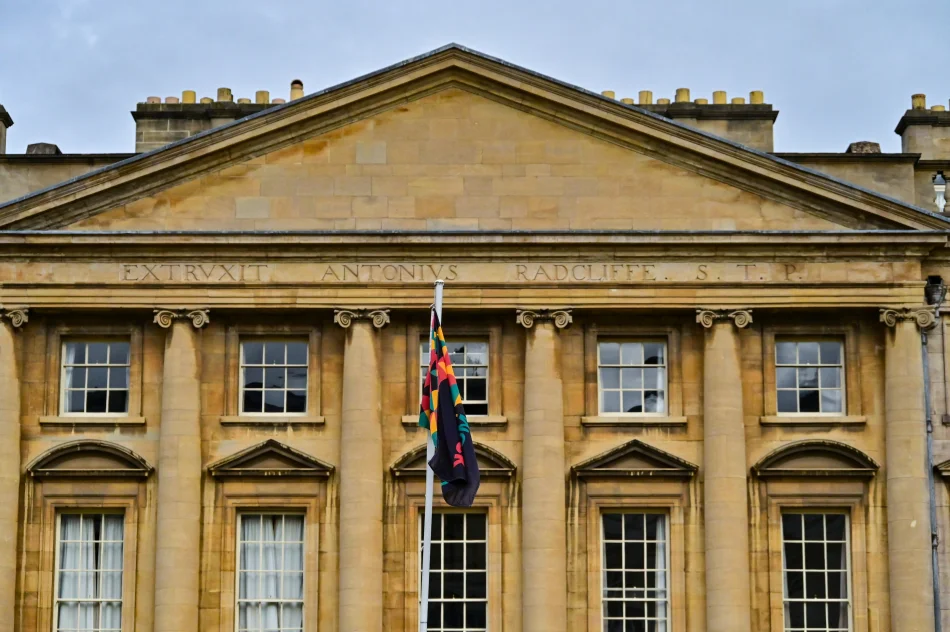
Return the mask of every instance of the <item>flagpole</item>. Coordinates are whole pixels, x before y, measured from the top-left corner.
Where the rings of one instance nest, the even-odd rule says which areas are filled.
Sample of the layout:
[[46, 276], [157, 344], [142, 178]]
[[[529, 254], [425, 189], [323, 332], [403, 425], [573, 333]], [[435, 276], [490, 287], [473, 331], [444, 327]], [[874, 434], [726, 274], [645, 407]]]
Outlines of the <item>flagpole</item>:
[[[426, 462], [426, 485], [423, 533], [422, 574], [419, 597], [419, 632], [427, 632], [427, 624], [431, 553], [431, 537], [434, 473], [428, 463], [433, 458], [435, 451], [435, 444], [431, 441], [431, 431], [427, 439]], [[440, 322], [442, 318], [442, 310], [444, 281], [438, 279], [435, 283], [434, 296], [434, 310]]]

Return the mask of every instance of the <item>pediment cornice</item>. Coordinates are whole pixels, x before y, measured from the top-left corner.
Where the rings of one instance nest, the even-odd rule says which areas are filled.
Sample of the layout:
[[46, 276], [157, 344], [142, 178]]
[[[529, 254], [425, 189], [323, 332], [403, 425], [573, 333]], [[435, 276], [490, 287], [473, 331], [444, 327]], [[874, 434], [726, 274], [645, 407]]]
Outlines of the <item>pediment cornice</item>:
[[451, 45], [413, 59], [155, 150], [133, 157], [0, 206], [0, 229], [56, 229], [208, 172], [279, 149], [305, 139], [443, 90], [455, 88], [468, 91], [605, 140], [852, 228], [869, 225], [876, 228], [947, 229], [950, 225], [946, 218], [767, 154], [672, 121], [637, 107], [622, 103], [456, 45]]

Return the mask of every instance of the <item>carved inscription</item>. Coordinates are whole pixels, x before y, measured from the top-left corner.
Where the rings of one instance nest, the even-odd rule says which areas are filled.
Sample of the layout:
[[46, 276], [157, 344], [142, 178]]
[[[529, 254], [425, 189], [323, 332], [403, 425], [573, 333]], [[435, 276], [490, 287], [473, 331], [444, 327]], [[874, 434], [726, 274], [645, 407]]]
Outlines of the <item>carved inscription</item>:
[[353, 284], [430, 284], [439, 279], [450, 282], [480, 285], [555, 284], [749, 284], [762, 283], [891, 282], [904, 280], [906, 271], [893, 269], [890, 264], [838, 262], [678, 262], [674, 261], [582, 262], [427, 262], [404, 263], [394, 262], [315, 262], [282, 260], [267, 263], [217, 262], [144, 262], [119, 264], [116, 281], [135, 284]]

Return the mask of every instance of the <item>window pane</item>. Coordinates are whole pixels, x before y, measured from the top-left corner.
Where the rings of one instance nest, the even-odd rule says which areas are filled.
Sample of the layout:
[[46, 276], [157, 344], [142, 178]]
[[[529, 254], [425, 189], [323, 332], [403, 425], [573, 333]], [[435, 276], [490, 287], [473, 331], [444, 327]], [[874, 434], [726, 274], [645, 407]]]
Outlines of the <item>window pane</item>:
[[84, 388], [86, 385], [86, 369], [77, 367], [68, 367], [65, 372], [66, 388]]
[[286, 344], [279, 342], [264, 342], [264, 364], [269, 365], [274, 365], [285, 364], [285, 352]]
[[109, 363], [115, 365], [129, 364], [129, 343], [119, 342], [110, 343], [109, 359]]
[[620, 376], [621, 370], [617, 368], [601, 368], [600, 370], [601, 388], [615, 389], [620, 387]]
[[81, 390], [73, 390], [67, 392], [66, 401], [66, 413], [80, 413], [84, 412], [85, 402], [85, 392]]
[[264, 390], [264, 412], [284, 412], [285, 392], [276, 390]]
[[307, 385], [307, 368], [289, 368], [287, 371], [287, 387], [294, 389], [305, 389]]
[[443, 539], [447, 541], [460, 541], [464, 539], [464, 514], [457, 513], [445, 514], [443, 520], [444, 531], [443, 532]]
[[285, 383], [285, 368], [267, 368], [264, 372], [264, 384], [265, 388], [283, 388]]
[[104, 368], [91, 368], [88, 370], [87, 387], [90, 388], [103, 389], [107, 387], [108, 383], [108, 369]]
[[103, 413], [107, 412], [106, 399], [106, 390], [97, 390], [95, 391], [86, 391], [86, 413]]
[[665, 412], [664, 391], [644, 391], [644, 412], [651, 413], [660, 413]]
[[836, 368], [824, 368], [820, 369], [820, 384], [821, 388], [839, 388], [841, 384], [840, 376], [841, 374], [841, 369], [834, 367]]
[[838, 413], [842, 412], [841, 390], [821, 390], [821, 412], [826, 413]]
[[479, 378], [475, 379], [466, 380], [466, 399], [470, 400], [479, 401], [487, 399], [487, 380]]
[[65, 344], [65, 364], [86, 364], [86, 346], [84, 343], [74, 342]]
[[841, 348], [842, 346], [840, 342], [830, 341], [819, 343], [820, 351], [820, 362], [823, 364], [841, 364]]
[[624, 391], [622, 394], [623, 408], [624, 412], [629, 413], [638, 413], [643, 412], [643, 391]]
[[87, 360], [88, 364], [106, 364], [108, 357], [108, 343], [87, 343]]
[[776, 364], [796, 364], [796, 344], [793, 342], [780, 342], [776, 344]]
[[618, 540], [622, 539], [622, 514], [604, 514], [602, 518], [603, 524], [604, 540]]
[[302, 413], [306, 412], [306, 391], [288, 391], [286, 397], [286, 412], [291, 413]]
[[601, 365], [615, 365], [620, 364], [620, 345], [617, 343], [600, 343], [599, 348], [600, 356], [599, 361]]
[[647, 343], [643, 345], [644, 351], [644, 364], [651, 365], [660, 365], [665, 364], [664, 351], [665, 344], [657, 343]]
[[818, 388], [818, 370], [814, 368], [803, 368], [798, 370], [798, 384], [799, 388]]
[[644, 351], [643, 344], [639, 343], [623, 343], [621, 346], [621, 363], [625, 365], [639, 365], [644, 363]]
[[776, 384], [777, 388], [795, 388], [797, 385], [797, 372], [795, 368], [782, 367], [776, 368]]
[[[639, 389], [644, 387], [644, 375], [649, 374], [655, 383], [656, 369], [625, 368], [621, 370], [621, 387], [625, 389]], [[616, 371], [616, 369], [603, 369], [606, 371]], [[655, 386], [655, 384], [647, 384], [647, 386]], [[610, 387], [605, 385], [606, 388]]]
[[820, 412], [819, 395], [819, 391], [815, 390], [799, 391], [799, 412], [806, 413], [815, 413]]
[[109, 369], [109, 389], [123, 389], [128, 388], [128, 382], [129, 368], [125, 367], [115, 368]]
[[608, 413], [617, 413], [621, 412], [620, 393], [619, 391], [604, 391], [602, 394], [602, 411]]
[[777, 408], [778, 412], [786, 412], [793, 413], [798, 412], [798, 402], [797, 391], [791, 390], [780, 390], [777, 394]]
[[249, 365], [255, 364], [258, 365], [263, 364], [263, 343], [259, 342], [242, 342], [243, 358], [244, 364]]
[[108, 397], [108, 413], [124, 413], [128, 412], [128, 391], [118, 391], [114, 390], [109, 392]]
[[802, 342], [798, 344], [798, 363], [804, 365], [813, 365], [819, 363], [819, 344], [816, 342]]
[[307, 343], [301, 342], [289, 342], [287, 345], [287, 365], [308, 365], [308, 347]]
[[468, 513], [466, 523], [466, 534], [467, 540], [471, 541], [486, 540], [486, 515], [481, 513]]
[[250, 413], [262, 413], [263, 395], [262, 391], [256, 390], [245, 390], [243, 402], [243, 411]]

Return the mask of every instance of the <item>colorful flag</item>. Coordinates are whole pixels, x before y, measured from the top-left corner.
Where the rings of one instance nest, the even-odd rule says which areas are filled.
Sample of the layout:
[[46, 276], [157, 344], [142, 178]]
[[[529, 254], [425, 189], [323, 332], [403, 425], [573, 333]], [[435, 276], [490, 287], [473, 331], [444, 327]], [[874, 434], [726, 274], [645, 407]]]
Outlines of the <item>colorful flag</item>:
[[429, 429], [435, 446], [435, 453], [429, 464], [433, 471], [441, 480], [443, 497], [449, 505], [460, 507], [471, 507], [480, 484], [480, 476], [469, 425], [464, 410], [449, 353], [437, 314], [433, 309], [430, 332], [430, 355], [428, 372], [425, 378], [423, 389], [419, 425]]

